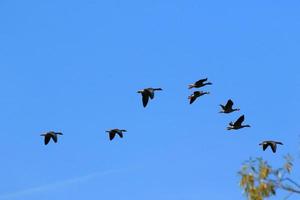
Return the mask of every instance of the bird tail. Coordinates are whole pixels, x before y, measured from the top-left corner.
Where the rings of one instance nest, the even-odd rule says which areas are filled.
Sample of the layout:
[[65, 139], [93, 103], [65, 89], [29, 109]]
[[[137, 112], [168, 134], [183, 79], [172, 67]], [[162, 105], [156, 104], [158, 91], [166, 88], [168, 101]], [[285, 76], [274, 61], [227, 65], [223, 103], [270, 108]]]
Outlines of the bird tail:
[[152, 89], [155, 91], [159, 90], [159, 91], [163, 89], [161, 88], [156, 88]]
[[194, 86], [194, 84], [190, 84], [189, 86], [188, 84], [188, 89], [192, 89]]

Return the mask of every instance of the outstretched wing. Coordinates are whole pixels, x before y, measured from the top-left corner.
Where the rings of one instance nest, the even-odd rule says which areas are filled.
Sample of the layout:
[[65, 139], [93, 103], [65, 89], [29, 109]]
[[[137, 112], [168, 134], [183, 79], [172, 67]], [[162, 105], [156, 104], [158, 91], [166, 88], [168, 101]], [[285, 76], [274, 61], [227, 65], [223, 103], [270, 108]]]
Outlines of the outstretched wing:
[[44, 140], [44, 144], [47, 145], [49, 143], [51, 136], [49, 135], [45, 135]]
[[276, 143], [270, 143], [271, 148], [274, 154], [276, 151], [277, 147]]
[[148, 103], [149, 99], [149, 95], [144, 93], [142, 95], [143, 106], [146, 107]]
[[208, 80], [206, 77], [205, 79], [201, 79], [194, 83], [197, 85], [200, 85], [204, 83], [204, 82]]
[[225, 107], [226, 111], [227, 110], [231, 109], [233, 105], [233, 101], [230, 99], [229, 99], [226, 104]]
[[56, 144], [57, 142], [57, 135], [56, 134], [52, 134], [51, 137]]
[[148, 89], [147, 91], [150, 98], [153, 99], [154, 97], [154, 90], [152, 89]]
[[113, 140], [113, 139], [115, 136], [115, 132], [109, 132], [109, 139], [112, 140]]
[[121, 137], [119, 138], [123, 138], [123, 134], [120, 130], [120, 132], [117, 132], [117, 134]]
[[268, 143], [264, 143], [263, 146], [263, 150], [264, 152], [267, 148], [269, 144]]
[[197, 98], [194, 96], [190, 96], [190, 104], [192, 104]]
[[243, 114], [242, 116], [240, 116], [234, 124], [234, 126], [241, 126], [243, 121], [244, 121], [244, 117], [245, 118]]

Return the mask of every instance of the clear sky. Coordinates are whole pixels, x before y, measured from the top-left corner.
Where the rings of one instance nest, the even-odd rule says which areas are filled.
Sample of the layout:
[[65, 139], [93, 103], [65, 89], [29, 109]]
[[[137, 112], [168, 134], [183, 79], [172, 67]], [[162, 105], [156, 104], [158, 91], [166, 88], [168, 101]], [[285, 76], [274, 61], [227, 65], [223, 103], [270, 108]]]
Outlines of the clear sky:
[[[299, 115], [300, 109], [300, 62], [299, 58], [300, 42], [300, 1], [254, 0], [248, 1], [153, 0], [149, 1], [133, 0], [122, 1], [118, 0], [44, 0], [0, 0], [0, 110], [1, 132], [0, 148], [1, 158], [1, 176], [0, 200], [71, 200], [94, 199], [119, 200], [197, 200], [201, 199], [220, 200], [244, 199], [238, 184], [239, 180], [237, 173], [243, 161], [251, 157], [261, 156], [277, 167], [285, 154], [290, 153], [299, 159], [300, 135]], [[202, 89], [212, 93], [201, 98], [189, 106], [187, 97], [192, 92], [186, 88], [188, 84], [206, 76], [213, 84]], [[160, 87], [165, 90], [156, 93], [155, 99], [149, 103], [146, 109], [142, 107], [141, 97], [136, 91], [146, 87]], [[278, 147], [278, 154], [262, 151], [258, 145], [264, 139], [280, 140], [286, 145]], [[245, 113], [245, 121], [251, 128], [230, 132], [225, 130], [227, 123], [237, 118]], [[219, 104], [226, 102], [230, 97], [242, 111], [227, 115], [218, 114]], [[57, 144], [44, 145], [40, 134], [49, 130], [64, 132]], [[117, 138], [110, 142], [105, 130], [116, 127], [128, 129], [123, 139]], [[300, 181], [300, 171], [295, 170], [294, 177]]]

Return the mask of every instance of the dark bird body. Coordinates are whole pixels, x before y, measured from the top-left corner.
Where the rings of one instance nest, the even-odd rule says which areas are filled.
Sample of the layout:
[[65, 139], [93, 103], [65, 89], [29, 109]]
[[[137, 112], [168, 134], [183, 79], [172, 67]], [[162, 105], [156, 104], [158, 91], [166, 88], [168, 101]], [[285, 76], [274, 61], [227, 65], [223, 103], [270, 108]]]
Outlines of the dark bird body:
[[268, 146], [270, 146], [274, 154], [275, 153], [276, 153], [277, 148], [277, 144], [282, 145], [283, 145], [283, 143], [276, 141], [264, 141], [258, 145], [262, 145], [263, 149], [264, 152], [266, 150]]
[[196, 90], [193, 94], [188, 97], [189, 100], [190, 98], [190, 104], [192, 104], [197, 98], [206, 94], [209, 94], [209, 92], [197, 91]]
[[107, 131], [105, 131], [109, 133], [109, 139], [112, 140], [113, 140], [116, 134], [118, 134], [120, 138], [123, 138], [123, 132], [128, 132], [126, 130], [122, 129], [112, 129]]
[[250, 127], [250, 125], [242, 125], [243, 122], [245, 118], [244, 115], [240, 116], [234, 123], [232, 122], [229, 123], [229, 127], [227, 127], [227, 130], [236, 130], [247, 127]]
[[230, 99], [229, 99], [226, 104], [225, 106], [221, 104], [220, 105], [222, 109], [223, 110], [219, 112], [222, 113], [230, 113], [235, 111], [239, 111], [241, 109], [237, 108], [234, 109], [232, 108], [234, 104], [232, 100]]
[[49, 142], [51, 138], [56, 144], [58, 139], [57, 135], [64, 135], [60, 132], [48, 131], [50, 132], [44, 133], [46, 134], [41, 134], [41, 136], [44, 136], [44, 143], [46, 146]]
[[159, 88], [145, 88], [147, 89], [139, 90], [138, 93], [141, 93], [142, 97], [143, 106], [146, 107], [148, 103], [150, 97], [151, 100], [152, 98], [153, 100], [155, 91], [160, 91], [163, 89]]
[[194, 88], [198, 88], [202, 87], [206, 85], [212, 85], [212, 83], [210, 82], [205, 82], [209, 79], [206, 78], [205, 79], [201, 79], [196, 82], [192, 84], [189, 84], [189, 88], [188, 86], [189, 89]]

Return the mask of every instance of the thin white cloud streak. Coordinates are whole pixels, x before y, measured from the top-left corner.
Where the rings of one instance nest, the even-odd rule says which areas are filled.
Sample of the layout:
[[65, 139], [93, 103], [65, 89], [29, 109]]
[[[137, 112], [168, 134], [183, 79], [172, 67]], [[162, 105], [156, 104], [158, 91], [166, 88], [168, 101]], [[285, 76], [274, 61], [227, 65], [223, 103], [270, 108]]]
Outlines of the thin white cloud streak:
[[71, 185], [86, 182], [93, 179], [111, 174], [120, 172], [125, 170], [120, 169], [118, 170], [110, 170], [99, 172], [94, 173], [82, 176], [60, 181], [53, 183], [35, 187], [22, 190], [6, 194], [4, 194], [0, 195], [0, 200], [5, 200], [18, 198], [39, 193], [57, 189], [65, 187]]

